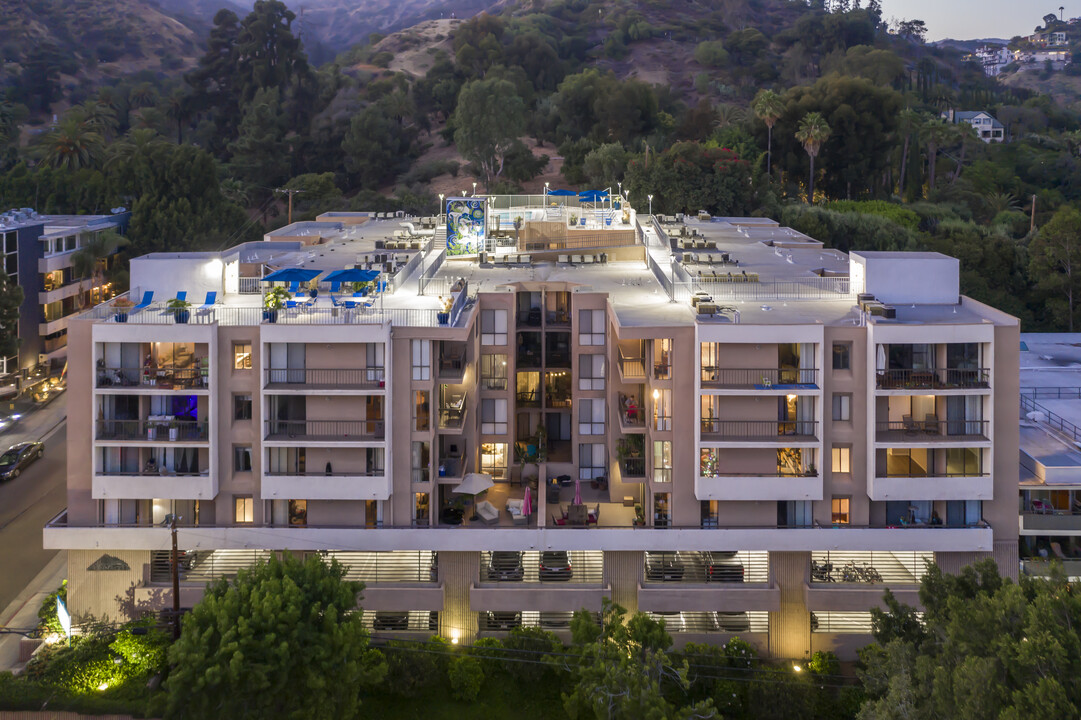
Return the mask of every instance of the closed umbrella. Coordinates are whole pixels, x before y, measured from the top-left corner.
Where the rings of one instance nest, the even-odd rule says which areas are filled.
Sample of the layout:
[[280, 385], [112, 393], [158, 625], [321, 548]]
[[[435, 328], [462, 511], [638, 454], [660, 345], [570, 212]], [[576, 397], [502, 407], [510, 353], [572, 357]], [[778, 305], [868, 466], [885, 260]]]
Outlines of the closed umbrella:
[[876, 363], [878, 372], [881, 373], [886, 369], [886, 352], [884, 344], [878, 344]]
[[576, 478], [575, 483], [575, 492], [573, 502], [573, 504], [578, 505], [582, 504], [580, 480]]
[[532, 504], [531, 491], [529, 486], [526, 486], [523, 499], [522, 508], [522, 515], [528, 518], [532, 513]]

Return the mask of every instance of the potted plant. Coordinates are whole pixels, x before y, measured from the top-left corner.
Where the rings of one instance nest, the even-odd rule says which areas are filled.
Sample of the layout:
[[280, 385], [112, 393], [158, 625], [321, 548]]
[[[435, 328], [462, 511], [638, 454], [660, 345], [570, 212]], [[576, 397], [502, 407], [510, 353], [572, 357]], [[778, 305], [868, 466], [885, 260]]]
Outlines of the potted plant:
[[128, 319], [128, 313], [134, 304], [131, 300], [126, 297], [120, 297], [115, 300], [112, 306], [115, 312], [115, 322], [126, 323]]
[[285, 307], [286, 303], [290, 296], [289, 292], [283, 287], [277, 286], [268, 290], [264, 297], [264, 307], [263, 318], [266, 322], [275, 323], [277, 319], [277, 315], [279, 310]]
[[570, 216], [570, 224], [572, 227], [577, 225], [578, 221], [578, 217], [576, 214], [572, 213]]
[[314, 279], [309, 282], [309, 296], [314, 299], [318, 297], [318, 281]]
[[636, 526], [645, 526], [645, 520], [643, 507], [641, 503], [635, 503], [634, 508], [635, 515], [634, 524]]
[[191, 303], [184, 299], [176, 298], [168, 300], [167, 308], [173, 312], [174, 316], [175, 322], [179, 324], [188, 324], [190, 317], [190, 311]]
[[178, 439], [179, 431], [179, 426], [176, 420], [171, 420], [168, 425], [168, 436], [170, 442], [174, 442]]
[[453, 302], [453, 298], [440, 296], [439, 300], [442, 305], [443, 310], [437, 314], [437, 318], [438, 324], [443, 325], [449, 324], [449, 317]]

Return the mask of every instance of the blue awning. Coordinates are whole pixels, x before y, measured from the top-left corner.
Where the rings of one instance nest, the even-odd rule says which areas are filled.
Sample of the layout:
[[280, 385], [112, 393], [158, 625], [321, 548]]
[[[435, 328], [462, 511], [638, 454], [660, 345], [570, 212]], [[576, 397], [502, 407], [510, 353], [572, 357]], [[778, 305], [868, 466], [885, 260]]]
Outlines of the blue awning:
[[274, 272], [261, 278], [263, 282], [306, 282], [311, 280], [318, 276], [322, 271], [320, 270], [304, 268], [286, 268]]
[[585, 191], [578, 194], [579, 200], [583, 202], [598, 202], [607, 200], [609, 198], [609, 194], [607, 191], [595, 190]]
[[368, 282], [374, 280], [380, 275], [379, 271], [359, 268], [353, 268], [351, 269], [341, 269], [333, 271], [323, 278], [323, 282], [330, 282], [334, 281], [341, 282]]
[[575, 191], [563, 189], [557, 189], [555, 190], [549, 190], [547, 193], [548, 196], [565, 197], [570, 197], [579, 195]]

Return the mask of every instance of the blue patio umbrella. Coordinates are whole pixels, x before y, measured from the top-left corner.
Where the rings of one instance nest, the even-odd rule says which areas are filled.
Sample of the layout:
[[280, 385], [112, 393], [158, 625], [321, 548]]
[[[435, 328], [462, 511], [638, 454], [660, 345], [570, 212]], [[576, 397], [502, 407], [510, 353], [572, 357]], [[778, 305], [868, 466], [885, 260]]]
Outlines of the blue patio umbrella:
[[564, 189], [558, 189], [554, 190], [549, 190], [547, 193], [548, 196], [561, 197], [570, 197], [579, 195], [575, 191]]
[[606, 200], [610, 197], [608, 191], [594, 190], [584, 191], [578, 194], [579, 202], [598, 202]]
[[318, 276], [322, 271], [320, 270], [304, 268], [283, 268], [261, 278], [262, 282], [306, 282], [311, 280]]
[[368, 282], [376, 279], [380, 275], [380, 271], [358, 268], [348, 268], [333, 271], [323, 278], [323, 282]]

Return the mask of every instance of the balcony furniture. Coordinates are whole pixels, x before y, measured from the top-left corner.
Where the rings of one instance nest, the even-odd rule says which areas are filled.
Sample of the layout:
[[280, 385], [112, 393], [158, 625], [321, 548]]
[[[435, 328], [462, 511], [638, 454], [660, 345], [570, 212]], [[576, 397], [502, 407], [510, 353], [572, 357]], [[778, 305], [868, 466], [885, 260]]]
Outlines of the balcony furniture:
[[567, 524], [574, 526], [585, 526], [589, 524], [589, 512], [585, 504], [577, 505], [573, 504], [569, 506], [567, 516]]
[[554, 513], [552, 516], [553, 523], [558, 526], [565, 526], [567, 521], [564, 517], [557, 517]]
[[1050, 542], [1049, 546], [1057, 559], [1066, 560], [1070, 559], [1064, 553], [1059, 542]]
[[140, 303], [131, 308], [128, 312], [130, 314], [136, 313], [150, 306], [153, 301], [154, 291], [144, 291], [144, 295]]
[[599, 524], [599, 517], [600, 503], [598, 503], [593, 510], [587, 510], [587, 524]]
[[1037, 514], [1053, 514], [1053, 508], [1050, 504], [1040, 500], [1032, 500], [1031, 505], [1032, 511]]
[[927, 413], [923, 425], [923, 431], [929, 435], [939, 435], [939, 421], [937, 417], [934, 413]]
[[498, 509], [486, 500], [476, 503], [474, 512], [481, 522], [487, 525], [491, 525], [498, 524], [499, 518], [499, 513]]
[[552, 504], [557, 504], [559, 501], [560, 487], [558, 481], [553, 478], [546, 483], [546, 502]]
[[447, 525], [452, 525], [457, 526], [462, 524], [464, 512], [461, 508], [455, 507], [446, 507], [441, 511], [440, 518], [440, 523]]
[[914, 435], [918, 433], [919, 429], [916, 423], [910, 415], [903, 415], [902, 419], [903, 427], [903, 431], [905, 435]]
[[633, 496], [623, 496], [622, 503], [624, 507], [632, 507], [633, 509], [634, 504], [634, 500]]
[[511, 518], [513, 525], [526, 525], [528, 522], [528, 516], [524, 515], [522, 511], [524, 501], [521, 499], [509, 499], [506, 504], [505, 508]]

